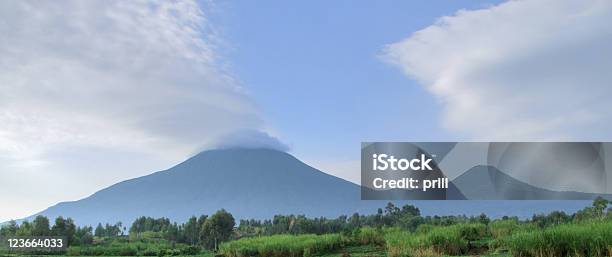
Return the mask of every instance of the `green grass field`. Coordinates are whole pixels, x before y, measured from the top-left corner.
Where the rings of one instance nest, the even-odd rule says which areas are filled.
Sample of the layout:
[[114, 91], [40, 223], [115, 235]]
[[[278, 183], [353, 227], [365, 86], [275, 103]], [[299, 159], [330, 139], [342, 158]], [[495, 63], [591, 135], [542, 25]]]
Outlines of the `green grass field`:
[[567, 256], [578, 256], [601, 257], [612, 256], [612, 222], [596, 221], [590, 221], [578, 223], [560, 225], [542, 230], [537, 230], [525, 231], [511, 235], [505, 238], [501, 239], [501, 245], [509, 249], [515, 256], [538, 257]]
[[332, 256], [345, 257], [352, 256], [375, 257], [383, 256], [394, 257], [457, 256], [503, 256], [526, 257], [554, 257], [558, 256], [587, 257], [612, 257], [612, 220], [593, 220], [559, 225], [540, 229], [531, 224], [522, 224], [516, 221], [493, 221], [488, 225], [477, 223], [446, 226], [431, 226], [420, 228], [415, 232], [410, 232], [396, 228], [380, 229], [364, 228], [350, 235], [306, 235], [294, 236], [288, 235], [252, 238], [237, 240], [222, 245], [220, 253], [228, 257], [245, 257], [250, 256], [273, 257], [285, 257]]
[[[53, 255], [58, 257], [69, 256], [189, 256], [212, 257], [216, 256], [233, 257], [316, 257], [416, 257], [439, 256], [481, 256], [514, 257], [612, 257], [612, 219], [595, 219], [574, 222], [540, 228], [530, 223], [521, 223], [515, 220], [497, 220], [486, 225], [479, 223], [467, 223], [444, 226], [423, 225], [412, 232], [395, 227], [379, 228], [364, 227], [348, 233], [316, 235], [312, 234], [300, 235], [281, 235], [249, 237], [222, 243], [217, 253], [208, 252], [198, 247], [174, 243], [159, 239], [142, 239], [136, 240], [125, 238], [103, 241], [91, 246], [77, 247], [70, 247], [64, 255]], [[4, 254], [0, 252], [0, 256], [34, 256], [25, 254]]]
[[326, 235], [300, 235], [296, 236], [288, 235], [278, 235], [266, 237], [249, 238], [234, 241], [223, 244], [220, 248], [220, 252], [227, 257], [246, 257], [251, 256], [274, 257], [306, 257], [319, 255], [323, 253], [332, 252], [341, 248], [344, 246], [343, 238], [337, 234], [328, 234]]

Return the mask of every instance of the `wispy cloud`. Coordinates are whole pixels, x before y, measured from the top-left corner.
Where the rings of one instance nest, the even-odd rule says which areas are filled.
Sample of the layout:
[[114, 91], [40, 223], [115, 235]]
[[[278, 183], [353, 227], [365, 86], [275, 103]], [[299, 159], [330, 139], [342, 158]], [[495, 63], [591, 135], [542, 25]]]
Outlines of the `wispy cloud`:
[[387, 46], [383, 55], [386, 60], [398, 66], [408, 75], [418, 81], [437, 97], [444, 108], [443, 124], [463, 137], [490, 140], [612, 140], [612, 102], [608, 99], [612, 92], [612, 72], [612, 27], [608, 25], [612, 22], [612, 2], [599, 0], [577, 1], [546, 0], [542, 1], [511, 1], [485, 9], [458, 11], [455, 15], [441, 18], [434, 24], [414, 33], [404, 40]]
[[208, 145], [203, 146], [207, 149], [217, 149], [240, 148], [256, 149], [261, 148], [277, 150], [286, 152], [290, 150], [289, 146], [282, 142], [277, 138], [265, 132], [258, 130], [253, 130], [250, 129], [246, 130], [233, 131], [220, 137]]
[[[232, 130], [259, 128], [263, 124], [255, 107], [229, 72], [223, 69], [223, 58], [216, 54], [222, 43], [203, 10], [193, 1], [86, 1], [68, 0], [59, 2], [21, 1], [0, 2], [0, 139], [0, 206], [15, 206], [1, 209], [0, 220], [28, 214], [57, 201], [77, 198], [122, 178], [140, 175], [156, 167], [164, 167], [191, 153], [199, 147]], [[51, 193], [58, 188], [71, 188], [63, 193]]]

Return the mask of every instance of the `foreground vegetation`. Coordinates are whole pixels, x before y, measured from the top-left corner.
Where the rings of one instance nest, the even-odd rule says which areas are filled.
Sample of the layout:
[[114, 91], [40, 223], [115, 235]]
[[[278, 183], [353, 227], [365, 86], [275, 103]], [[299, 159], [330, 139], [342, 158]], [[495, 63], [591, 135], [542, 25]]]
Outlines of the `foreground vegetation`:
[[234, 241], [222, 245], [220, 250], [226, 257], [246, 257], [251, 256], [274, 257], [308, 257], [340, 249], [344, 245], [341, 236], [337, 234], [328, 234], [324, 235], [277, 235], [264, 237], [250, 238]]
[[367, 252], [367, 255], [354, 255], [358, 256], [420, 257], [429, 256], [504, 256], [527, 257], [599, 257], [612, 256], [612, 217], [588, 208], [584, 211], [591, 211], [588, 217], [583, 210], [579, 219], [560, 224], [558, 212], [547, 216], [535, 216], [532, 220], [524, 222], [509, 218], [489, 222], [485, 220], [449, 225], [441, 225], [421, 224], [413, 231], [403, 229], [399, 227], [363, 227], [348, 233], [325, 235], [292, 235], [268, 236], [242, 239], [223, 244], [220, 249], [220, 253], [228, 257], [243, 257], [250, 256], [273, 257], [288, 256], [292, 257], [325, 256], [352, 256], [346, 249], [364, 246], [379, 250]]
[[[236, 228], [232, 215], [222, 209], [211, 216], [193, 217], [183, 224], [172, 223], [166, 218], [142, 217], [133, 222], [127, 236], [121, 223], [98, 225], [95, 230], [89, 227], [76, 227], [72, 220], [58, 217], [53, 226], [42, 216], [20, 225], [12, 223], [0, 229], [0, 235], [60, 235], [68, 237], [71, 245], [63, 254], [69, 256], [206, 256], [245, 257], [249, 256], [272, 257], [308, 257], [312, 256], [339, 257], [359, 256], [364, 257], [482, 256], [517, 257], [612, 257], [612, 212], [608, 207], [609, 202], [603, 199], [596, 199], [591, 206], [571, 215], [561, 212], [534, 215], [530, 220], [520, 220], [514, 216], [491, 221], [485, 214], [474, 217], [457, 216], [437, 217], [422, 217], [418, 208], [408, 205], [399, 208], [390, 203], [376, 214], [367, 216], [355, 214], [350, 217], [342, 216], [336, 219], [317, 218], [310, 219], [303, 216], [279, 215], [270, 220], [242, 220]], [[13, 253], [0, 251], [0, 256], [17, 256]], [[23, 253], [19, 256], [42, 253]]]
[[73, 246], [69, 247], [65, 254], [69, 256], [177, 256], [182, 255], [186, 256], [193, 255], [197, 255], [203, 253], [203, 250], [199, 247], [182, 244], [173, 243], [162, 239], [149, 239], [145, 238], [134, 240], [127, 237], [125, 238], [117, 238], [109, 240], [105, 242], [99, 242], [95, 244], [83, 246]]
[[510, 249], [514, 256], [527, 256], [540, 257], [563, 256], [590, 256], [595, 257], [612, 256], [612, 220], [605, 221], [593, 221], [559, 225], [542, 230], [535, 230], [518, 233], [502, 239], [502, 245]]

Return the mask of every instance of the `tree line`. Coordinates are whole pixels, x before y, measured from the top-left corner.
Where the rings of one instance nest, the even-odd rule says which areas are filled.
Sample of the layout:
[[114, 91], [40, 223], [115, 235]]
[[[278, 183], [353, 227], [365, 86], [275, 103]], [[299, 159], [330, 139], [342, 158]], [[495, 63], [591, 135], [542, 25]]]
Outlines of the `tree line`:
[[[465, 223], [477, 223], [488, 224], [492, 220], [484, 214], [468, 217], [464, 215], [452, 216], [422, 216], [420, 210], [413, 205], [396, 206], [392, 203], [388, 203], [384, 208], [379, 208], [375, 214], [367, 215], [354, 214], [350, 216], [343, 215], [336, 218], [309, 218], [303, 215], [276, 215], [272, 219], [262, 220], [248, 219], [240, 220], [237, 227], [233, 215], [222, 208], [211, 216], [204, 215], [191, 217], [185, 223], [179, 224], [166, 218], [139, 217], [131, 225], [127, 235], [125, 226], [121, 223], [103, 225], [99, 223], [95, 229], [89, 226], [80, 227], [75, 225], [74, 221], [70, 218], [57, 217], [52, 226], [46, 216], [37, 216], [31, 221], [24, 221], [20, 224], [14, 221], [9, 222], [0, 228], [0, 236], [61, 236], [66, 237], [69, 245], [89, 245], [93, 243], [95, 238], [105, 238], [126, 237], [130, 239], [159, 238], [174, 242], [216, 250], [221, 242], [244, 237], [283, 234], [312, 234], [349, 233], [363, 227], [399, 227], [405, 230], [414, 231], [421, 225], [426, 224], [434, 226], [446, 226]], [[524, 223], [532, 223], [542, 228], [560, 224], [583, 220], [612, 218], [612, 209], [607, 208], [610, 202], [600, 197], [594, 200], [592, 206], [587, 207], [573, 214], [567, 214], [561, 211], [555, 211], [548, 214], [534, 214], [531, 219], [520, 221]], [[519, 221], [517, 217], [509, 217], [503, 216], [502, 220], [513, 219]]]
[[123, 226], [122, 222], [118, 222], [112, 225], [107, 223], [104, 226], [100, 223], [99, 222], [94, 231], [94, 236], [99, 237], [112, 237], [123, 236], [125, 233], [126, 228]]
[[[139, 217], [133, 222], [129, 230], [129, 237], [136, 239], [143, 238], [162, 238], [173, 242], [194, 245], [198, 245], [211, 250], [217, 249], [219, 244], [231, 238], [236, 223], [232, 215], [222, 208], [211, 216], [203, 215], [198, 218], [193, 216], [184, 224], [171, 223], [168, 218]], [[0, 228], [0, 236], [61, 236], [66, 238], [68, 245], [91, 245], [94, 241], [94, 237], [107, 238], [124, 237], [126, 229], [121, 222], [112, 225], [99, 223], [94, 230], [91, 226], [77, 227], [71, 218], [65, 219], [60, 216], [55, 219], [55, 223], [51, 226], [48, 217], [40, 215], [30, 221], [24, 221], [20, 224], [13, 220]]]
[[[420, 225], [445, 226], [468, 223], [481, 223], [487, 225], [492, 221], [485, 213], [476, 216], [459, 215], [455, 216], [421, 216], [420, 210], [412, 205], [396, 206], [392, 203], [388, 203], [385, 208], [379, 208], [376, 214], [368, 215], [362, 215], [355, 213], [350, 216], [340, 216], [334, 220], [323, 217], [317, 218], [308, 218], [303, 215], [277, 215], [268, 220], [240, 220], [237, 232], [237, 237], [283, 234], [312, 234], [347, 233], [363, 227], [397, 227], [414, 232]], [[582, 220], [601, 219], [608, 217], [612, 218], [612, 208], [608, 210], [608, 206], [611, 202], [603, 198], [599, 197], [593, 201], [592, 206], [587, 207], [573, 214], [568, 214], [562, 211], [554, 211], [548, 214], [534, 214], [532, 218], [520, 222], [536, 224], [540, 228]], [[511, 219], [519, 221], [518, 217], [503, 216], [502, 221]]]
[[347, 233], [363, 227], [400, 227], [404, 229], [414, 231], [420, 224], [443, 225], [450, 225], [460, 223], [477, 222], [488, 223], [490, 219], [484, 214], [475, 217], [459, 216], [430, 216], [422, 217], [419, 208], [412, 205], [405, 205], [401, 207], [396, 206], [392, 203], [388, 203], [385, 208], [379, 208], [375, 214], [367, 215], [362, 215], [355, 213], [350, 216], [342, 215], [337, 218], [333, 219], [323, 217], [313, 218], [308, 218], [303, 215], [275, 215], [272, 219], [266, 220], [240, 220], [237, 230], [239, 236], [253, 236], [283, 234], [317, 234], [340, 233]]
[[65, 237], [68, 245], [85, 245], [93, 243], [93, 236], [92, 227], [88, 226], [78, 227], [70, 217], [66, 219], [61, 216], [56, 218], [53, 225], [50, 225], [50, 221], [47, 217], [39, 215], [30, 222], [25, 220], [21, 224], [17, 224], [14, 220], [5, 225], [0, 228], [0, 236], [58, 236]]
[[207, 249], [216, 250], [221, 242], [228, 241], [232, 236], [235, 225], [235, 220], [231, 214], [222, 208], [211, 216], [203, 215], [198, 217], [194, 216], [190, 218], [183, 224], [172, 223], [168, 218], [161, 218], [141, 217], [135, 220], [129, 230], [130, 236], [137, 237], [156, 237], [163, 238], [172, 242], [183, 243], [191, 245], [200, 245]]

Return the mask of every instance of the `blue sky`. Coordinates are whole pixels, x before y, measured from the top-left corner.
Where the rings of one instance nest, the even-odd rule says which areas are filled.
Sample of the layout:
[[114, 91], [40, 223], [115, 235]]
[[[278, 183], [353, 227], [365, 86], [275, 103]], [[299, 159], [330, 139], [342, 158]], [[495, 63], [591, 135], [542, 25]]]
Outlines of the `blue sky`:
[[[59, 202], [79, 199], [118, 182], [168, 168], [201, 150], [236, 143], [236, 137], [253, 144], [262, 142], [248, 137], [268, 133], [291, 147], [289, 152], [318, 169], [355, 182], [359, 180], [359, 150], [361, 141], [611, 141], [612, 103], [609, 99], [612, 61], [612, 2], [599, 0], [447, 1], [225, 1], [221, 2], [163, 1], [90, 1], [70, 0], [42, 2], [28, 0], [0, 2], [0, 137], [0, 205], [13, 207], [0, 209], [0, 220], [27, 216]], [[269, 139], [268, 146], [278, 143]]]
[[223, 36], [231, 47], [228, 54], [232, 69], [263, 112], [266, 121], [281, 138], [291, 146], [293, 153], [308, 160], [329, 159], [348, 160], [359, 156], [359, 143], [363, 141], [457, 140], [456, 136], [441, 128], [439, 115], [440, 107], [433, 96], [420, 86], [402, 74], [400, 70], [379, 58], [384, 46], [402, 39], [414, 32], [430, 25], [439, 17], [453, 14], [460, 9], [472, 9], [486, 7], [495, 1], [443, 1], [434, 3], [407, 1], [311, 1], [299, 2], [277, 1], [240, 1], [217, 4], [221, 11], [214, 16], [221, 25]]

